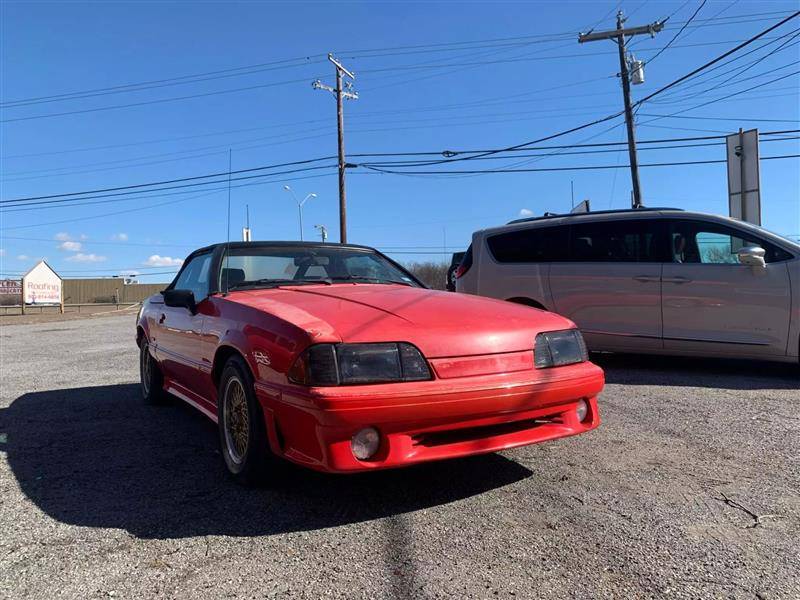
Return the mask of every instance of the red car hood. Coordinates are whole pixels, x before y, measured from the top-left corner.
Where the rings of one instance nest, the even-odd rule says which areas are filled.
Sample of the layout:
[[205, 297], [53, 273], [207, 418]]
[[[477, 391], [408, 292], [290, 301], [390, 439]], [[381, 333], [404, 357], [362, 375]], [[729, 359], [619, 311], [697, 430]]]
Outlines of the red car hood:
[[316, 342], [355, 342], [404, 341], [414, 344], [429, 358], [476, 355], [518, 351], [531, 349], [537, 333], [575, 327], [572, 322], [558, 315], [507, 302], [475, 296], [396, 285], [358, 284], [335, 284], [330, 286], [322, 285], [286, 287], [233, 292], [228, 296], [229, 300], [261, 310], [291, 323], [307, 331]]

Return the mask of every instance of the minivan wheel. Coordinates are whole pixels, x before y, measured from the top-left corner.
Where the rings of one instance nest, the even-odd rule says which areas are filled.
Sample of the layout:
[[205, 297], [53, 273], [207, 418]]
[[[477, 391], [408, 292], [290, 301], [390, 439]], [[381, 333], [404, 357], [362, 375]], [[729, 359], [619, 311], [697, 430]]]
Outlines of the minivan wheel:
[[149, 344], [145, 337], [140, 344], [140, 355], [139, 359], [140, 371], [140, 385], [143, 401], [147, 404], [162, 404], [167, 396], [163, 390], [163, 377], [157, 362], [150, 353]]
[[223, 458], [228, 472], [237, 482], [248, 486], [264, 482], [270, 469], [271, 460], [263, 416], [255, 395], [253, 381], [248, 368], [239, 357], [233, 357], [228, 360], [221, 375], [218, 392], [218, 425]]

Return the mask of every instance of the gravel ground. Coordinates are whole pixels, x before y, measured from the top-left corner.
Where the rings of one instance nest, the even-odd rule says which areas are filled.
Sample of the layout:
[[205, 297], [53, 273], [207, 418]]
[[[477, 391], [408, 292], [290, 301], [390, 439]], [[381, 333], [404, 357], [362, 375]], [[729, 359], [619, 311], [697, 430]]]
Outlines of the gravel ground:
[[225, 479], [213, 425], [181, 403], [152, 408], [139, 403], [132, 315], [2, 327], [0, 339], [0, 597], [6, 598], [363, 598], [563, 598], [800, 598], [800, 379], [794, 366], [600, 356], [609, 383], [601, 399], [602, 426], [586, 435], [494, 455], [342, 479], [293, 469], [279, 489], [246, 490]]

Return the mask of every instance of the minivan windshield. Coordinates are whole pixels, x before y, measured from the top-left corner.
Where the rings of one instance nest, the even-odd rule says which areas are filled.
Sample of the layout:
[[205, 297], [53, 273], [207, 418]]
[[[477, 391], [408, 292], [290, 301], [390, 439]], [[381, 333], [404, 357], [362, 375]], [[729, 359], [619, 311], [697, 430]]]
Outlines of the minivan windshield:
[[744, 225], [745, 227], [777, 237], [784, 241], [789, 243], [798, 248], [800, 248], [800, 237], [797, 239], [792, 239], [786, 236], [779, 233], [773, 231], [762, 226], [747, 222], [741, 222], [740, 225]]
[[420, 287], [413, 276], [381, 255], [371, 250], [336, 246], [325, 247], [317, 246], [254, 246], [232, 247], [222, 259], [219, 289], [226, 290], [294, 285], [354, 283], [391, 284]]

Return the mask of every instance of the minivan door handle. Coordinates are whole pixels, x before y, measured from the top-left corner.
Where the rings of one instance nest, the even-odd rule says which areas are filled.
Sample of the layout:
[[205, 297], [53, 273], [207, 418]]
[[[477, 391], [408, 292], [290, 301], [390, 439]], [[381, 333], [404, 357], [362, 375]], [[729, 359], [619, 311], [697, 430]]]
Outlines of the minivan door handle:
[[633, 279], [639, 282], [656, 282], [660, 281], [661, 278], [657, 276], [652, 276], [640, 275], [638, 276], [634, 276]]
[[692, 281], [690, 278], [685, 277], [681, 276], [676, 276], [678, 277], [666, 278], [662, 280], [663, 282], [679, 284], [688, 283]]

